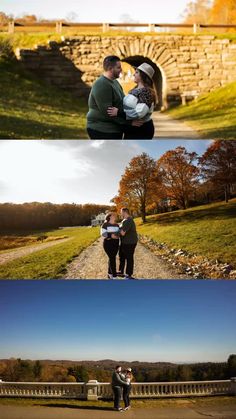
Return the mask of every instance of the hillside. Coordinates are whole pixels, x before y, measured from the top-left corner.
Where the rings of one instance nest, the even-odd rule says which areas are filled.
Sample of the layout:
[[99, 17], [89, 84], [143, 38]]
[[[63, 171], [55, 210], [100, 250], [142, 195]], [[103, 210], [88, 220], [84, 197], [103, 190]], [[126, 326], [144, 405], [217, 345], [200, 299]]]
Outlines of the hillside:
[[221, 262], [229, 263], [236, 267], [236, 233], [235, 228], [236, 206], [236, 199], [233, 199], [227, 204], [223, 202], [200, 206], [184, 210], [180, 210], [147, 217], [147, 224], [142, 224], [141, 219], [137, 219], [138, 230], [139, 234], [146, 235], [158, 242], [166, 243], [170, 248], [183, 249], [200, 256], [200, 258], [206, 257], [210, 259], [217, 260]]
[[0, 139], [56, 139], [71, 138], [76, 139], [83, 138], [87, 138], [85, 127], [85, 117], [87, 110], [87, 100], [74, 98], [70, 94], [55, 87], [50, 86], [23, 69], [20, 63], [13, 59], [11, 60], [0, 58], [0, 74], [1, 72], [0, 85], [1, 96], [0, 105]]
[[169, 111], [170, 116], [178, 120], [182, 120], [198, 131], [201, 138], [211, 138], [234, 139], [236, 138], [236, 81], [221, 88], [217, 89], [210, 93], [201, 96], [195, 101], [186, 106], [180, 106]]

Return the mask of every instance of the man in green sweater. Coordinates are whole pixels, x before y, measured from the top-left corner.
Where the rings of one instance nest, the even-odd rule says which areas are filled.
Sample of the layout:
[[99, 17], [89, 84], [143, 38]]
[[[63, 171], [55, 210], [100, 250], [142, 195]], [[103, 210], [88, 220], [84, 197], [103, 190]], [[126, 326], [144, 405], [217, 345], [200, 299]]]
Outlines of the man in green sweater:
[[[123, 109], [123, 101], [124, 93], [120, 84], [117, 80], [122, 70], [120, 59], [116, 56], [107, 56], [104, 60], [103, 64], [104, 74], [99, 77], [92, 86], [88, 101], [89, 111], [87, 115], [87, 131], [90, 139], [123, 139], [124, 124], [133, 124], [137, 126], [143, 123], [142, 122], [132, 121], [133, 122], [126, 121]], [[114, 117], [109, 116], [107, 111], [109, 107], [114, 107], [118, 108], [118, 114]]]

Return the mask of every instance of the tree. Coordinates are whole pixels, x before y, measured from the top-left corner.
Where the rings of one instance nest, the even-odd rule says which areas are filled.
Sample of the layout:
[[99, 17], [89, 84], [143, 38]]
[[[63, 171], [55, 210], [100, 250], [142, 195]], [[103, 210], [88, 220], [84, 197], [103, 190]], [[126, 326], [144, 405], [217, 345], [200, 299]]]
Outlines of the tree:
[[75, 377], [77, 383], [78, 382], [87, 382], [89, 377], [87, 370], [82, 364], [81, 366], [77, 366], [71, 367], [68, 368], [68, 375]]
[[3, 12], [0, 11], [0, 25], [6, 25], [8, 23], [11, 18], [11, 17], [7, 15]]
[[228, 374], [229, 378], [234, 377], [236, 377], [236, 354], [231, 354], [228, 359], [227, 363], [228, 369]]
[[35, 378], [35, 379], [39, 380], [41, 377], [42, 369], [43, 367], [40, 361], [38, 360], [36, 361], [35, 362], [33, 367], [33, 371]]
[[197, 0], [193, 1], [190, 1], [187, 5], [185, 10], [183, 14], [184, 22], [189, 24], [198, 23], [206, 24], [209, 23], [210, 14], [211, 10], [211, 1], [209, 0]]
[[219, 0], [214, 0], [213, 4], [211, 9], [210, 16], [211, 23], [215, 24], [219, 23], [220, 24], [236, 24], [236, 0], [223, 0], [225, 1]]
[[167, 151], [158, 161], [157, 164], [159, 176], [165, 189], [167, 197], [171, 198], [175, 200], [178, 207], [185, 209], [189, 206], [189, 202], [195, 191], [198, 184], [199, 169], [192, 162], [197, 159], [197, 154], [194, 152], [189, 152], [183, 147], [178, 147], [174, 150]]
[[213, 142], [207, 149], [203, 156], [199, 158], [199, 162], [203, 179], [209, 181], [217, 187], [221, 187], [222, 191], [224, 192], [225, 198], [225, 202], [228, 202], [231, 192], [232, 185], [236, 183], [236, 141], [219, 140]]
[[190, 366], [188, 365], [179, 365], [177, 368], [177, 381], [190, 381], [192, 378], [192, 370]]
[[126, 168], [124, 173], [121, 179], [118, 197], [114, 198], [114, 202], [122, 206], [127, 206], [134, 211], [135, 210], [141, 214], [143, 222], [147, 221], [146, 220], [146, 208], [148, 203], [152, 203], [153, 196], [154, 190], [158, 188], [158, 181], [157, 176], [156, 163], [154, 159], [149, 156], [145, 153], [142, 153], [141, 155], [134, 157]]

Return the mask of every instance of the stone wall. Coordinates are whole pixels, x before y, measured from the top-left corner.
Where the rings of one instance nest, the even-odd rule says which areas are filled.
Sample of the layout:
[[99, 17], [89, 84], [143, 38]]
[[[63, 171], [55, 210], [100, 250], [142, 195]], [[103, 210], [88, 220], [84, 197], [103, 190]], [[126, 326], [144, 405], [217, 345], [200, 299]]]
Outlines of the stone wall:
[[199, 35], [195, 36], [153, 36], [147, 35], [139, 36], [134, 35], [130, 36], [116, 36], [112, 37], [100, 36], [81, 36], [70, 38], [62, 38], [61, 43], [49, 42], [48, 46], [38, 46], [33, 50], [18, 50], [17, 55], [27, 69], [31, 70], [51, 84], [53, 84], [72, 92], [75, 96], [82, 96], [87, 95], [93, 82], [102, 73], [102, 61], [106, 55], [118, 55], [124, 62], [136, 56], [138, 64], [147, 59], [160, 69], [162, 77], [162, 97], [164, 105], [173, 97], [177, 98], [184, 94], [189, 94], [195, 96], [225, 85], [230, 82], [236, 80], [236, 43], [228, 39], [218, 39], [214, 36]]

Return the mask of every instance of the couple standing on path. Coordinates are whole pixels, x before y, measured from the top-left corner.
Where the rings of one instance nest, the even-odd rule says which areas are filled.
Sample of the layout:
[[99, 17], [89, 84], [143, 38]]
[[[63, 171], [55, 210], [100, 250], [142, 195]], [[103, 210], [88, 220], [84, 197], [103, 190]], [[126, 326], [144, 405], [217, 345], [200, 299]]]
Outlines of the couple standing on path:
[[[108, 213], [104, 222], [101, 228], [101, 234], [104, 239], [103, 244], [104, 249], [109, 258], [108, 265], [108, 279], [117, 279], [117, 277], [124, 277], [127, 279], [134, 279], [133, 275], [134, 263], [134, 253], [138, 241], [138, 237], [135, 224], [133, 219], [130, 215], [128, 208], [122, 208], [121, 213], [122, 221], [120, 225], [117, 222], [117, 214], [113, 212]], [[119, 273], [116, 269], [116, 257], [119, 250]]]
[[89, 109], [87, 116], [87, 131], [90, 139], [152, 139], [155, 131], [153, 121], [151, 117], [155, 106], [157, 102], [156, 94], [153, 85], [153, 77], [155, 72], [152, 66], [144, 62], [136, 68], [134, 76], [136, 87], [129, 91], [128, 95], [124, 94], [122, 87], [117, 80], [122, 72], [121, 62], [118, 56], [107, 56], [104, 60], [103, 65], [104, 73], [94, 83], [91, 90], [88, 103]]
[[[130, 403], [130, 397], [129, 399], [131, 388], [131, 382], [133, 378], [132, 374], [132, 370], [131, 368], [127, 368], [123, 374], [121, 371], [121, 366], [116, 366], [115, 370], [112, 375], [112, 388], [114, 396], [114, 409], [121, 412], [124, 411], [128, 410], [131, 408]], [[123, 392], [124, 409], [120, 407], [121, 396]]]

